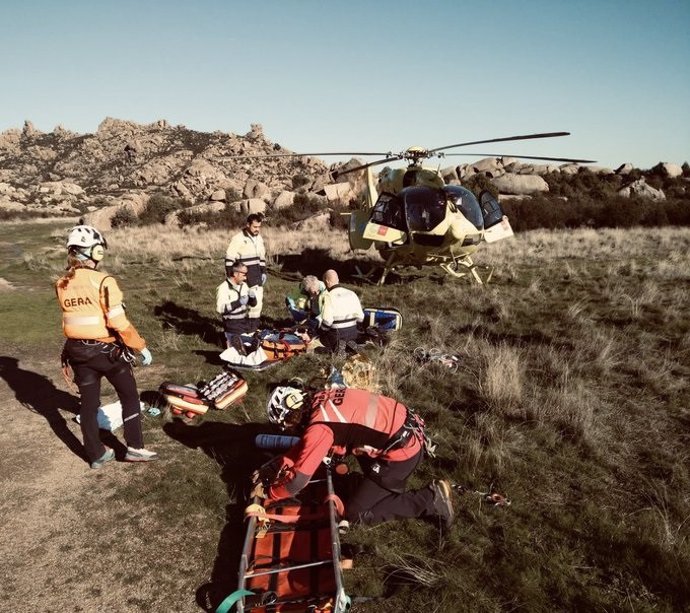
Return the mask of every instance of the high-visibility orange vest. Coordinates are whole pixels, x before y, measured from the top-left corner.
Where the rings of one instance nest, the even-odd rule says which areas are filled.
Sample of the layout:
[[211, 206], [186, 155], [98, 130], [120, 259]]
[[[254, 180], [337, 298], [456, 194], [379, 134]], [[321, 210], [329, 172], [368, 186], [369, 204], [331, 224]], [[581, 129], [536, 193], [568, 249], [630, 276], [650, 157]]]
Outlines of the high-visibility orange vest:
[[146, 343], [129, 321], [126, 316], [123, 304], [123, 295], [115, 279], [107, 274], [88, 268], [80, 268], [75, 271], [75, 275], [64, 287], [56, 286], [57, 297], [63, 314], [62, 318], [63, 332], [67, 338], [90, 340], [99, 340], [105, 342], [114, 342], [118, 335], [131, 349], [140, 350], [145, 347]]

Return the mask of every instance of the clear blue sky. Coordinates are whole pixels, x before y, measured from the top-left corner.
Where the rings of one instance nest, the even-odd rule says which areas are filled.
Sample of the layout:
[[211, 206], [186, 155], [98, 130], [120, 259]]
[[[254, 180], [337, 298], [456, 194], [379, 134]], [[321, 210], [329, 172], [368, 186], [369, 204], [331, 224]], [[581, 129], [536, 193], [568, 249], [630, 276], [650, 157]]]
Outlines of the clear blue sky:
[[474, 148], [478, 152], [585, 157], [611, 168], [628, 161], [646, 169], [659, 161], [690, 162], [690, 0], [551, 0], [495, 1], [257, 0], [118, 0], [3, 0], [0, 4], [0, 131], [21, 127], [26, 119], [47, 133], [59, 124], [78, 133], [91, 133], [108, 116], [147, 124], [161, 118], [196, 130], [247, 133], [251, 123], [261, 123], [268, 139], [296, 151], [399, 151], [411, 145], [435, 147], [466, 141], [528, 133], [567, 130], [572, 137]]

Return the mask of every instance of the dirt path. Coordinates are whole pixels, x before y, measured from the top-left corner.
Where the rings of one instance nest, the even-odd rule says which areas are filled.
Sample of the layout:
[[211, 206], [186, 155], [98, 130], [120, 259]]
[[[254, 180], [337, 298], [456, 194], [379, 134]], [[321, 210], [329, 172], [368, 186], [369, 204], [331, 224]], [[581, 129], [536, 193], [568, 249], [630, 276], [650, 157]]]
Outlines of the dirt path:
[[[77, 612], [81, 613], [159, 611], [199, 611], [188, 588], [173, 598], [156, 587], [156, 553], [138, 536], [136, 524], [146, 518], [146, 510], [130, 502], [125, 504], [112, 495], [132, 471], [151, 469], [122, 462], [113, 462], [100, 471], [92, 471], [81, 457], [80, 430], [73, 418], [77, 399], [68, 392], [56, 364], [20, 361], [4, 354], [0, 359], [0, 392], [3, 398], [4, 417], [0, 434], [0, 518], [0, 558], [3, 562], [0, 572], [0, 609], [8, 611]], [[93, 529], [101, 521], [102, 529]]]

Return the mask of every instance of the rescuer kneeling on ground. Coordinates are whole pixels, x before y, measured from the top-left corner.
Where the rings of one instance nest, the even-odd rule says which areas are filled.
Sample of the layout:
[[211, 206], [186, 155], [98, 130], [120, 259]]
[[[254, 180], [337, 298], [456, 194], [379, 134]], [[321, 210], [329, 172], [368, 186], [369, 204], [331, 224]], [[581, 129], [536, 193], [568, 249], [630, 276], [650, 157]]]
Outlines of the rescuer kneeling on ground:
[[350, 388], [315, 391], [311, 393], [291, 386], [278, 386], [267, 401], [268, 420], [300, 435], [300, 441], [279, 460], [277, 475], [270, 481], [263, 482], [264, 475], [259, 471], [254, 475], [256, 484], [254, 493], [272, 501], [294, 496], [306, 485], [321, 463], [330, 454], [344, 456], [351, 453], [356, 456], [364, 475], [363, 481], [345, 504], [345, 519], [370, 525], [394, 519], [421, 517], [440, 520], [448, 528], [452, 522], [454, 515], [450, 482], [439, 480], [420, 490], [405, 491], [407, 480], [421, 461], [425, 446], [424, 423], [419, 417], [396, 400], [364, 390]]
[[295, 324], [306, 326], [311, 335], [319, 328], [322, 318], [322, 314], [323, 306], [326, 294], [326, 288], [325, 284], [312, 275], [307, 275], [302, 280], [297, 287], [287, 295], [285, 301], [287, 309]]
[[144, 340], [126, 317], [121, 290], [113, 277], [96, 270], [108, 245], [98, 229], [85, 225], [78, 225], [70, 230], [67, 242], [67, 273], [57, 281], [56, 290], [62, 313], [63, 332], [67, 338], [63, 351], [63, 362], [71, 366], [81, 396], [80, 421], [86, 454], [92, 469], [98, 469], [115, 457], [114, 451], [104, 446], [100, 439], [97, 417], [100, 401], [101, 380], [103, 376], [113, 385], [121, 403], [127, 452], [124, 459], [130, 462], [146, 462], [158, 459], [157, 454], [144, 448], [140, 411], [140, 402], [132, 367], [134, 356], [131, 350], [140, 351], [143, 366], [148, 366], [153, 360]]

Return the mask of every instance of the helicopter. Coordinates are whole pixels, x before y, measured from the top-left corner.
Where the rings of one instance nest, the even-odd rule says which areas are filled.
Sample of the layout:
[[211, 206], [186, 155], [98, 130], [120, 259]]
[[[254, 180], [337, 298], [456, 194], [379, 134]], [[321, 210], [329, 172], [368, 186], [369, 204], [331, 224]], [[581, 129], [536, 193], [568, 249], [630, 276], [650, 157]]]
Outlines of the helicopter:
[[[537, 156], [477, 153], [445, 153], [449, 149], [481, 144], [568, 136], [570, 132], [547, 132], [459, 143], [430, 149], [418, 146], [410, 147], [399, 153], [288, 153], [266, 154], [258, 157], [286, 157], [342, 155], [385, 157], [363, 164], [344, 168], [332, 167], [331, 176], [334, 180], [348, 174], [366, 170], [365, 207], [349, 212], [348, 235], [352, 251], [368, 250], [374, 245], [385, 263], [364, 274], [358, 267], [358, 277], [372, 283], [374, 275], [381, 269], [377, 284], [382, 285], [390, 272], [401, 268], [437, 265], [446, 273], [456, 278], [467, 277], [479, 284], [489, 283], [493, 272], [491, 266], [484, 280], [472, 258], [483, 242], [493, 243], [513, 236], [513, 230], [497, 199], [486, 189], [477, 196], [464, 186], [446, 184], [439, 169], [423, 166], [421, 161], [434, 157], [461, 155], [489, 157], [506, 157], [575, 163], [593, 163], [595, 160]], [[377, 183], [372, 172], [373, 167], [404, 159], [408, 167], [394, 169], [387, 166], [379, 174]]]

